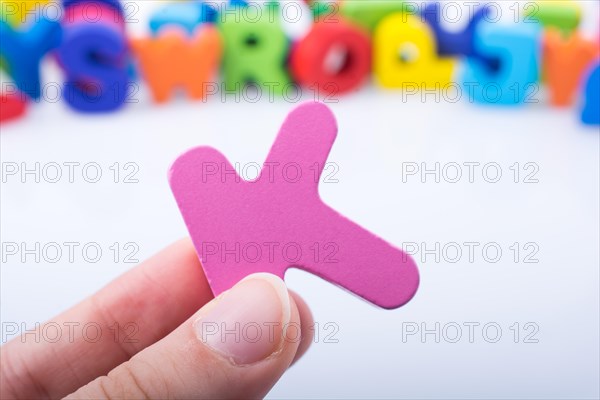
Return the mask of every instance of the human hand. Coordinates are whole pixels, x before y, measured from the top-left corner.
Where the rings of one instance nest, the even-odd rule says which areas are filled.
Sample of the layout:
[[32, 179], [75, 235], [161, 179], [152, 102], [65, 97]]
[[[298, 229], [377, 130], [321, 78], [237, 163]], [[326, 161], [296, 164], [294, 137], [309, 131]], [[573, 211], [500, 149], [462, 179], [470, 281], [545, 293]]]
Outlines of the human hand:
[[[14, 339], [1, 348], [0, 398], [53, 398], [67, 396], [72, 399], [101, 398], [249, 398], [263, 397], [292, 363], [304, 353], [312, 340], [312, 316], [304, 301], [293, 292], [289, 292], [281, 279], [268, 273], [251, 275], [214, 300], [191, 242], [186, 239], [172, 245], [114, 281], [94, 295], [47, 323], [37, 327], [37, 331]], [[43, 332], [58, 327], [73, 329], [75, 334], [63, 334], [56, 340], [39, 340]], [[96, 328], [100, 327], [100, 337], [92, 328], [87, 336], [77, 329], [90, 324]]]

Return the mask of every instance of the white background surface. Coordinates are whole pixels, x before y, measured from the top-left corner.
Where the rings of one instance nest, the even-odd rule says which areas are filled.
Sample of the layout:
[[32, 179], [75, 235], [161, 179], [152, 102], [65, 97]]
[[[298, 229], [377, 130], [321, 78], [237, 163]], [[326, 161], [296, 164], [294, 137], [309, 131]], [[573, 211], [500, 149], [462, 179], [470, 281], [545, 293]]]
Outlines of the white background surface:
[[[454, 104], [411, 97], [404, 100], [399, 93], [382, 91], [370, 85], [330, 106], [338, 118], [339, 134], [329, 159], [339, 165], [338, 183], [321, 184], [320, 191], [324, 201], [398, 247], [414, 241], [432, 248], [437, 244], [479, 242], [473, 262], [469, 262], [466, 246], [459, 262], [416, 254], [421, 274], [421, 286], [415, 298], [403, 308], [387, 312], [374, 307], [313, 276], [292, 269], [285, 280], [308, 301], [321, 328], [327, 322], [338, 324], [337, 343], [318, 342], [282, 379], [269, 395], [274, 398], [393, 398], [404, 397], [483, 398], [597, 398], [599, 394], [599, 180], [600, 155], [598, 128], [580, 125], [577, 109], [556, 110], [542, 102], [521, 108], [481, 107], [464, 101]], [[255, 104], [214, 98], [205, 103], [178, 99], [162, 107], [153, 104], [144, 89], [139, 95], [140, 102], [112, 115], [92, 116], [73, 113], [64, 102], [33, 106], [25, 119], [1, 126], [1, 163], [33, 163], [96, 162], [102, 167], [103, 177], [98, 184], [87, 183], [77, 173], [73, 184], [65, 178], [55, 184], [11, 177], [1, 184], [1, 242], [41, 242], [97, 242], [105, 252], [99, 263], [88, 263], [76, 252], [76, 262], [70, 263], [65, 255], [58, 263], [20, 261], [16, 255], [1, 264], [1, 320], [31, 325], [45, 321], [101, 287], [134, 264], [113, 261], [109, 248], [113, 242], [138, 244], [140, 261], [187, 233], [166, 180], [168, 166], [184, 149], [206, 143], [222, 151], [232, 162], [262, 162], [284, 118], [294, 104], [264, 99]], [[486, 183], [479, 166], [471, 184], [466, 175], [457, 183], [435, 182], [433, 176], [402, 178], [403, 162], [428, 165], [473, 162], [499, 164], [503, 175], [498, 183]], [[402, 341], [403, 323], [426, 323], [428, 328], [453, 322], [463, 325], [463, 336], [457, 343], [416, 335]], [[111, 164], [136, 163], [138, 183], [113, 183]], [[536, 163], [538, 183], [514, 183], [512, 164]], [[538, 263], [523, 263], [524, 251], [516, 263], [509, 247], [514, 243], [536, 243]], [[498, 263], [486, 262], [481, 253], [482, 244], [496, 242], [504, 253]], [[480, 328], [491, 321], [503, 329], [498, 343], [487, 343]], [[524, 323], [536, 323], [538, 343], [523, 343]], [[479, 322], [471, 344], [465, 322]], [[514, 343], [512, 324], [521, 324], [519, 343]], [[44, 72], [49, 80], [56, 74], [51, 65]]]

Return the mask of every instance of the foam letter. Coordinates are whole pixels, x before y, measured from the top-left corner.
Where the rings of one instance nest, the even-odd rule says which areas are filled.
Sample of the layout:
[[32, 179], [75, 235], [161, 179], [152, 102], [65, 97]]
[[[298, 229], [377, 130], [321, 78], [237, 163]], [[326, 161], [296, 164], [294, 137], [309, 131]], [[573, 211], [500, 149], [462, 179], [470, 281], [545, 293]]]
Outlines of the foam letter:
[[435, 41], [431, 29], [416, 16], [397, 13], [385, 18], [377, 27], [374, 34], [374, 72], [381, 86], [389, 88], [400, 88], [409, 83], [424, 89], [430, 89], [442, 87], [450, 83], [455, 63], [452, 58], [438, 58]]
[[496, 60], [497, 66], [493, 68], [476, 58], [467, 58], [465, 63], [462, 81], [467, 88], [472, 88], [472, 100], [483, 103], [516, 104], [522, 103], [527, 95], [529, 87], [537, 82], [539, 73], [540, 45], [540, 28], [535, 24], [516, 23], [508, 25], [483, 22], [477, 26], [475, 40], [475, 50], [487, 58]]
[[87, 112], [96, 112], [111, 111], [120, 108], [125, 100], [127, 93], [129, 50], [127, 46], [124, 29], [124, 23], [115, 7], [99, 2], [95, 5], [99, 10], [99, 20], [91, 20], [85, 16], [86, 10], [84, 3], [75, 2], [67, 11], [64, 23], [64, 40], [59, 49], [59, 58], [67, 76], [64, 94], [68, 104], [77, 110]]
[[564, 38], [557, 30], [551, 29], [545, 32], [543, 57], [544, 61], [544, 69], [546, 80], [550, 94], [550, 101], [553, 105], [564, 106], [571, 104], [575, 94], [582, 80], [582, 76], [589, 67], [594, 59], [598, 57], [599, 51], [599, 43], [584, 39], [578, 32], [574, 32], [570, 37]]
[[26, 100], [24, 94], [18, 93], [9, 93], [0, 95], [0, 122], [8, 120], [15, 119], [23, 115], [25, 111], [26, 107]]
[[45, 18], [41, 18], [26, 31], [15, 30], [0, 20], [0, 53], [5, 61], [8, 71], [18, 88], [33, 99], [38, 99], [41, 94], [40, 69], [40, 62], [44, 55], [59, 45], [62, 33], [59, 23]]
[[190, 96], [195, 99], [202, 99], [205, 95], [206, 84], [217, 68], [220, 60], [221, 48], [219, 33], [214, 27], [206, 25], [197, 30], [193, 38], [188, 38], [176, 31], [167, 31], [154, 38], [137, 39], [132, 42], [132, 46], [139, 60], [142, 73], [152, 90], [154, 98], [157, 102], [167, 101], [174, 87], [181, 86], [185, 88]]
[[440, 56], [476, 56], [474, 45], [474, 32], [477, 25], [488, 13], [489, 9], [484, 6], [477, 9], [465, 28], [459, 32], [450, 32], [444, 29], [441, 24], [440, 5], [438, 1], [427, 6], [422, 12], [422, 17], [432, 30], [435, 36], [437, 44], [437, 51]]
[[[219, 165], [223, 170], [233, 171], [233, 167], [221, 153], [211, 147], [199, 147], [189, 150], [177, 159], [170, 170], [170, 184], [214, 294], [218, 295], [249, 274], [260, 272], [270, 272], [282, 278], [289, 267], [295, 266], [340, 286], [383, 308], [396, 308], [408, 302], [417, 290], [419, 279], [416, 264], [407, 254], [356, 224], [322, 202], [318, 194], [318, 181], [337, 133], [336, 121], [330, 110], [321, 103], [308, 103], [298, 107], [287, 117], [270, 151], [260, 176], [254, 182], [233, 177], [225, 180], [222, 175], [207, 177], [202, 174], [204, 164]], [[217, 243], [224, 249], [244, 248], [248, 244], [263, 246], [262, 255], [251, 262], [231, 256], [223, 257], [207, 257], [202, 250], [202, 243]], [[275, 174], [264, 173], [269, 165], [280, 165]], [[288, 165], [295, 165], [294, 171], [284, 174]], [[322, 250], [317, 256], [316, 247]]]
[[290, 82], [285, 65], [288, 52], [289, 43], [279, 23], [277, 5], [268, 5], [267, 7], [258, 11], [247, 11], [247, 8], [238, 6], [224, 11], [221, 17], [220, 26], [223, 37], [224, 54], [223, 59], [223, 68], [226, 90], [232, 90], [241, 89], [245, 84], [250, 83], [272, 87], [275, 93], [281, 93]]
[[[360, 29], [344, 21], [340, 21], [336, 24], [329, 24], [322, 22], [316, 22], [310, 31], [294, 48], [291, 58], [291, 68], [293, 75], [298, 82], [309, 87], [318, 86], [319, 91], [334, 94], [343, 93], [355, 89], [363, 83], [370, 72], [371, 64], [371, 46], [369, 36]], [[332, 67], [327, 65], [330, 57], [337, 55], [341, 57], [337, 66]]]
[[585, 99], [584, 106], [581, 117], [583, 122], [587, 124], [592, 124], [596, 125], [600, 124], [600, 60], [592, 67], [589, 74], [587, 74], [587, 78], [585, 86], [584, 97]]

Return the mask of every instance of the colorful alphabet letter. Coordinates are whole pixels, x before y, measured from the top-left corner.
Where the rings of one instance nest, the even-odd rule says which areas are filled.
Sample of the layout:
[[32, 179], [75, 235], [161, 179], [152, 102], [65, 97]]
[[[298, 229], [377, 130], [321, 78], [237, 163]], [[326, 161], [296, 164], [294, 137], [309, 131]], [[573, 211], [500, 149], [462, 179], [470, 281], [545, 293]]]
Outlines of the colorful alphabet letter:
[[124, 30], [124, 22], [117, 8], [109, 4], [97, 3], [96, 7], [100, 10], [98, 20], [91, 20], [85, 16], [86, 11], [85, 4], [75, 2], [67, 10], [67, 16], [63, 22], [64, 32], [64, 40], [58, 50], [59, 59], [67, 77], [64, 92], [67, 101], [74, 109], [90, 112], [99, 112], [110, 111], [120, 108], [124, 102], [127, 95], [127, 90], [129, 53]]
[[0, 122], [15, 119], [22, 115], [25, 111], [27, 103], [24, 95], [17, 92], [12, 93], [0, 94]]
[[430, 27], [415, 16], [399, 13], [386, 17], [377, 27], [374, 34], [373, 70], [380, 85], [387, 88], [402, 88], [407, 85], [416, 86], [422, 89], [437, 89], [451, 83], [455, 60], [450, 58], [439, 58], [437, 54], [435, 39]]
[[543, 46], [544, 69], [546, 81], [549, 91], [551, 104], [558, 106], [565, 106], [571, 104], [575, 96], [577, 90], [581, 83], [584, 73], [598, 56], [599, 52], [599, 43], [584, 39], [577, 31], [566, 38], [558, 31], [554, 29], [548, 29], [544, 35], [544, 48]]
[[[368, 34], [360, 29], [344, 21], [333, 24], [322, 22], [318, 22], [314, 24], [310, 32], [293, 49], [290, 65], [293, 75], [299, 83], [308, 87], [317, 87], [320, 92], [332, 94], [340, 94], [357, 88], [364, 82], [370, 73], [371, 63], [371, 46]], [[331, 56], [338, 56], [337, 65], [327, 65]]]
[[581, 117], [583, 123], [596, 125], [600, 124], [600, 61], [598, 61], [592, 67], [590, 71], [587, 75], [584, 91], [584, 106]]
[[44, 55], [61, 44], [62, 29], [59, 23], [45, 18], [40, 18], [24, 31], [14, 29], [4, 22], [0, 20], [0, 53], [5, 61], [7, 69], [19, 90], [34, 99], [38, 99], [41, 94], [40, 71], [40, 62]]
[[437, 51], [440, 56], [468, 56], [470, 57], [477, 56], [474, 46], [474, 35], [477, 24], [485, 17], [488, 12], [488, 8], [484, 6], [477, 9], [473, 14], [467, 25], [462, 31], [456, 32], [450, 32], [444, 29], [441, 25], [442, 18], [440, 8], [441, 6], [439, 2], [435, 2], [426, 6], [422, 13], [422, 17], [428, 24], [434, 32], [437, 43]]
[[482, 103], [509, 104], [522, 104], [532, 91], [532, 85], [536, 84], [539, 75], [540, 45], [541, 31], [537, 25], [521, 23], [513, 24], [499, 24], [483, 22], [476, 27], [475, 50], [487, 58], [497, 60], [497, 66], [493, 69], [486, 63], [477, 58], [467, 58], [462, 81], [471, 100]]
[[256, 272], [270, 272], [283, 278], [286, 270], [292, 266], [302, 269], [340, 286], [383, 308], [396, 308], [408, 302], [416, 292], [420, 280], [415, 262], [408, 255], [343, 216], [322, 202], [318, 194], [318, 180], [337, 134], [337, 124], [330, 110], [321, 103], [308, 103], [300, 106], [287, 117], [257, 179], [250, 181], [242, 180], [221, 152], [209, 147], [199, 147], [191, 149], [176, 160], [170, 170], [170, 184], [214, 294], [218, 295], [246, 276]]
[[205, 95], [208, 81], [218, 67], [221, 53], [221, 45], [219, 33], [214, 26], [206, 25], [198, 29], [194, 36], [190, 38], [178, 31], [164, 31], [158, 37], [141, 39], [137, 39], [132, 42], [133, 49], [139, 60], [141, 71], [152, 91], [155, 101], [162, 102], [167, 101], [174, 87], [179, 86], [184, 87], [192, 99], [202, 99]]
[[220, 18], [220, 27], [223, 38], [224, 51], [223, 58], [223, 67], [225, 87], [227, 91], [236, 91], [241, 89], [248, 83], [253, 83], [266, 88], [276, 94], [281, 94], [291, 82], [286, 69], [286, 61], [288, 53], [289, 42], [280, 25], [276, 5], [269, 5], [263, 9], [254, 6], [255, 11], [251, 11], [246, 7], [237, 6], [224, 10]]

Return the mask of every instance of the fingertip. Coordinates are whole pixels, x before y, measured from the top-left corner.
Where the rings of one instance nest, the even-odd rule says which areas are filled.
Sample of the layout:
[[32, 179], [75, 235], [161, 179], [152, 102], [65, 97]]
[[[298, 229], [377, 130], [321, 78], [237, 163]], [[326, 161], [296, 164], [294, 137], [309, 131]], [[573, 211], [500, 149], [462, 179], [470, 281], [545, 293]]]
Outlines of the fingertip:
[[292, 365], [298, 361], [307, 351], [311, 344], [314, 338], [314, 319], [311, 310], [303, 298], [299, 294], [292, 290], [289, 290], [290, 296], [297, 308], [299, 316], [301, 329], [301, 339], [292, 362]]

